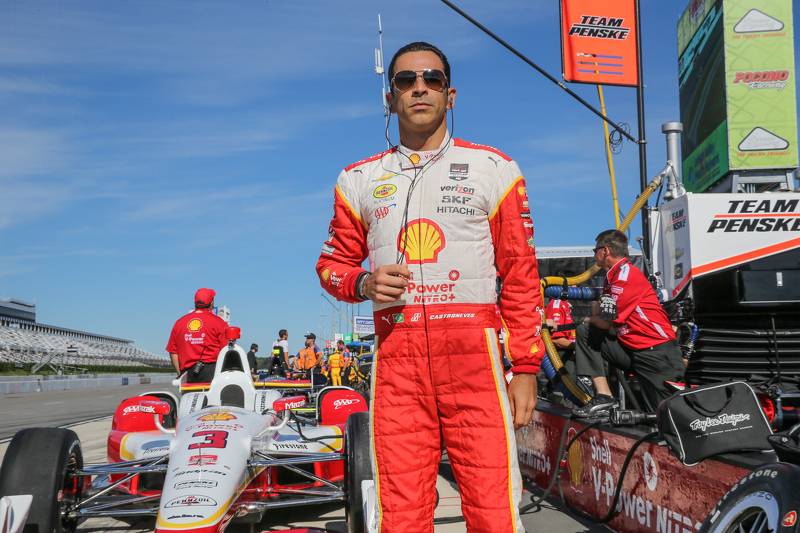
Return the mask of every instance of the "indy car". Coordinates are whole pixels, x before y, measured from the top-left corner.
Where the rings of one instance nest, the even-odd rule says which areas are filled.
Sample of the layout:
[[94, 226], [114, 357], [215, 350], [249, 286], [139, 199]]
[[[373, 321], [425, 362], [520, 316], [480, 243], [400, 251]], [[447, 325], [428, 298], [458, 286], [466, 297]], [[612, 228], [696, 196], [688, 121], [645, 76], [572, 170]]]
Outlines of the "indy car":
[[80, 440], [72, 430], [56, 428], [32, 428], [19, 431], [10, 443], [0, 471], [0, 529], [3, 533], [23, 531], [73, 532], [82, 518], [155, 516], [155, 532], [222, 532], [232, 523], [256, 524], [272, 508], [343, 501], [351, 532], [364, 522], [360, 483], [370, 477], [368, 405], [363, 395], [347, 387], [327, 387], [315, 395], [314, 412], [294, 413], [306, 405], [307, 396], [295, 394], [298, 383], [272, 383], [271, 387], [257, 388], [250, 375], [245, 351], [235, 343], [241, 332], [233, 326], [225, 331], [229, 342], [219, 353], [214, 379], [208, 384], [188, 384], [184, 375], [173, 383], [184, 389], [180, 398], [171, 392], [153, 392], [124, 400], [116, 410], [107, 442], [107, 464], [84, 464]]

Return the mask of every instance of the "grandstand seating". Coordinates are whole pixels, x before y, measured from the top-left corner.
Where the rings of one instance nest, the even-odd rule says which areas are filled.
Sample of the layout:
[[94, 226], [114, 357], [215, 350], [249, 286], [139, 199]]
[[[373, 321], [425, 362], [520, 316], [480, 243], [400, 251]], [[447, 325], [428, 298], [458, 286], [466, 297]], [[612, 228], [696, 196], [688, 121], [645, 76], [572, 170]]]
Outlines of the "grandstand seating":
[[[55, 365], [62, 363], [72, 366], [89, 365], [144, 366], [163, 366], [170, 362], [166, 358], [138, 348], [131, 344], [110, 342], [93, 341], [68, 335], [60, 335], [14, 327], [0, 326], [0, 361], [17, 362], [25, 363], [30, 362], [38, 363], [47, 359], [51, 354], [56, 354], [51, 363]], [[78, 352], [67, 354], [67, 348], [74, 347]]]

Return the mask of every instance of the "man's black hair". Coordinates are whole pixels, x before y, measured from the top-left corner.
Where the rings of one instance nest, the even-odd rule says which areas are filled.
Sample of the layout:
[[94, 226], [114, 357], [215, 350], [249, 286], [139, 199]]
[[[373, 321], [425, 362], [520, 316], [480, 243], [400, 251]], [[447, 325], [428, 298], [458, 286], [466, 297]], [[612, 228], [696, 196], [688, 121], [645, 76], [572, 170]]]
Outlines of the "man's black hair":
[[286, 329], [283, 329], [279, 330], [279, 339], [283, 338], [283, 336], [288, 334], [288, 332]]
[[628, 240], [624, 233], [615, 229], [602, 231], [596, 238], [597, 247], [609, 247], [612, 256], [620, 258], [625, 257], [629, 257]]
[[[407, 44], [399, 49], [393, 56], [389, 66], [388, 74], [390, 83], [395, 74], [394, 69], [398, 58], [402, 55], [406, 53], [424, 51], [429, 51], [435, 53], [441, 60], [444, 68], [444, 72], [447, 79], [448, 88], [451, 84], [450, 66], [446, 57], [440, 49], [426, 42], [422, 42], [420, 41]], [[393, 92], [393, 87], [389, 90]]]
[[252, 343], [250, 349], [252, 350], [256, 350], [258, 349], [258, 345], [254, 343]]

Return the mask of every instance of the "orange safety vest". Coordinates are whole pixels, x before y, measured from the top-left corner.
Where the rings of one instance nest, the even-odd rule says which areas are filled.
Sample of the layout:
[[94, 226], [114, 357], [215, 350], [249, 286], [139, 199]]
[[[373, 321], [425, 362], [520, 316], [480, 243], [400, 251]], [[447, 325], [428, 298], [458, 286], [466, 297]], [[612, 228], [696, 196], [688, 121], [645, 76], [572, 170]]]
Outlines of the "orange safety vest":
[[312, 368], [315, 366], [317, 357], [314, 350], [314, 346], [312, 346], [304, 349], [299, 352], [297, 358], [298, 360], [297, 365], [302, 369], [307, 370]]

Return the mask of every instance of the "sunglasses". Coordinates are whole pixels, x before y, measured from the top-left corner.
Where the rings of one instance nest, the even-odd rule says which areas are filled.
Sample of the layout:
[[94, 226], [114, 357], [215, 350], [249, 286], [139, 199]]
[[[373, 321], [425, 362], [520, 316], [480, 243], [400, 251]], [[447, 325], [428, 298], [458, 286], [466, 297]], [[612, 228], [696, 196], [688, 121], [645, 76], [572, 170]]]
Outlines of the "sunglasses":
[[421, 76], [425, 84], [429, 89], [440, 92], [447, 86], [447, 79], [445, 75], [441, 70], [435, 69], [428, 69], [419, 71], [407, 70], [397, 72], [390, 82], [398, 91], [403, 92], [410, 90], [416, 83], [417, 78]]
[[607, 247], [605, 246], [601, 246], [592, 249], [595, 254], [600, 250], [601, 250]]

